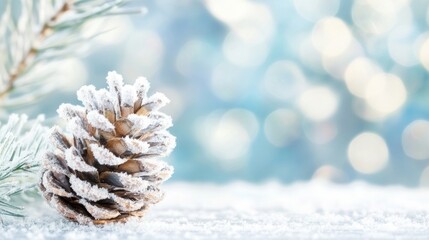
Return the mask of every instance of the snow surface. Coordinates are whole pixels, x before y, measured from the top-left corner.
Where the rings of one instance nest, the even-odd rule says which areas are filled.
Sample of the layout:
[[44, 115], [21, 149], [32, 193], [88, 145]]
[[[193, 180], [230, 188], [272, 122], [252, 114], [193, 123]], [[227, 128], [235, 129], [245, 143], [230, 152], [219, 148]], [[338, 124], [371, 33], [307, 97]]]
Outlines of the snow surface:
[[273, 182], [257, 185], [237, 182], [224, 185], [218, 185], [194, 183], [170, 183], [163, 186], [167, 196], [163, 201], [150, 209], [143, 219], [133, 219], [125, 224], [110, 224], [103, 227], [77, 225], [62, 218], [45, 204], [34, 204], [29, 218], [23, 219], [5, 219], [4, 225], [0, 227], [0, 239], [175, 239], [387, 239], [429, 239], [429, 189], [409, 189], [402, 187], [386, 187], [372, 186], [361, 182], [344, 185], [337, 185], [321, 182], [300, 183], [286, 186]]

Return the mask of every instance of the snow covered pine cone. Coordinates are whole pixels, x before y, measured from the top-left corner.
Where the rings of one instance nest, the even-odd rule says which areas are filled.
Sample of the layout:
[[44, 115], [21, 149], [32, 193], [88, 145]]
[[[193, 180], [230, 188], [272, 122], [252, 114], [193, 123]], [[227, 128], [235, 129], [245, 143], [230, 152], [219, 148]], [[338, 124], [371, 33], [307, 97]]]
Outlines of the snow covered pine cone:
[[124, 85], [122, 76], [114, 72], [109, 72], [107, 78], [108, 90], [104, 89], [96, 90], [94, 86], [83, 86], [76, 94], [85, 107], [68, 104], [62, 104], [57, 111], [61, 117], [67, 121], [67, 128], [72, 135], [67, 137], [57, 127], [53, 128], [50, 136], [54, 151], [47, 153], [43, 162], [43, 172], [40, 185], [41, 190], [48, 203], [66, 218], [81, 224], [103, 224], [111, 222], [125, 222], [130, 216], [142, 216], [149, 206], [158, 202], [164, 197], [158, 186], [172, 175], [173, 168], [157, 158], [168, 155], [175, 148], [175, 138], [166, 129], [172, 126], [172, 118], [158, 111], [170, 101], [162, 94], [158, 92], [147, 98], [149, 84], [146, 79], [141, 77], [137, 79], [134, 85]]

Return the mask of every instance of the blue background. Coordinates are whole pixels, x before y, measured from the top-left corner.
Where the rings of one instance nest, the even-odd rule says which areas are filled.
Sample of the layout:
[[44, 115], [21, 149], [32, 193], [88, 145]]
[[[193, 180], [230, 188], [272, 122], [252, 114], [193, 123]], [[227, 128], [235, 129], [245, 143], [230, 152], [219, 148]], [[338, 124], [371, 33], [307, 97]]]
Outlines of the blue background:
[[[175, 126], [170, 130], [177, 138], [177, 149], [168, 159], [176, 170], [173, 180], [225, 182], [238, 179], [255, 182], [274, 179], [286, 182], [321, 178], [333, 181], [344, 182], [360, 179], [379, 184], [427, 185], [429, 181], [429, 169], [425, 170], [429, 156], [429, 123], [427, 119], [429, 111], [429, 87], [427, 70], [429, 66], [428, 1], [421, 0], [369, 1], [314, 0], [296, 1], [267, 0], [261, 1], [233, 0], [214, 0], [208, 1], [186, 0], [170, 1], [134, 1], [129, 7], [147, 7], [147, 15], [120, 16], [86, 25], [83, 33], [101, 30], [111, 30], [92, 41], [74, 58], [58, 65], [59, 70], [55, 77], [60, 84], [59, 90], [31, 109], [34, 114], [43, 113], [54, 118], [57, 106], [63, 102], [77, 103], [75, 92], [82, 84], [94, 84], [97, 88], [104, 87], [107, 71], [116, 70], [130, 83], [141, 74], [150, 80], [152, 93], [156, 91], [164, 92], [173, 102], [164, 110], [173, 115]], [[374, 74], [364, 63], [368, 63], [377, 69]], [[348, 85], [347, 78], [358, 85]], [[361, 89], [361, 96], [352, 93]], [[381, 80], [373, 76], [380, 74]]]

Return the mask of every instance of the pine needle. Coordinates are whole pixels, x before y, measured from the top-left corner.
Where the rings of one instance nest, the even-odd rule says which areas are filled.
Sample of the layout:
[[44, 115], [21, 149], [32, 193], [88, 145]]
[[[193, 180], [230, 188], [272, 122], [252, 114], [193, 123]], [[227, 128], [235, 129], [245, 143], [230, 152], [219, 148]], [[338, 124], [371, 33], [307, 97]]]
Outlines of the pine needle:
[[36, 180], [28, 181], [35, 178], [40, 162], [40, 158], [47, 148], [46, 133], [48, 129], [40, 125], [41, 118], [30, 123], [27, 119], [27, 116], [23, 115], [19, 116], [13, 113], [9, 118], [8, 122], [0, 127], [0, 217], [3, 215], [18, 217], [23, 216], [21, 207], [15, 206], [10, 200], [12, 196], [19, 194], [28, 189], [34, 187]]

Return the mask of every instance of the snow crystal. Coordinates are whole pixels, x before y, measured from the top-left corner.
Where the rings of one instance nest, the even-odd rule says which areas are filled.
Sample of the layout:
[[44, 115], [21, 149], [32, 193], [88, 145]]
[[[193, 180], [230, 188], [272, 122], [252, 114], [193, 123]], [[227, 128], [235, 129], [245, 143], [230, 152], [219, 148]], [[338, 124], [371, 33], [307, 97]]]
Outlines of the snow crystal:
[[57, 112], [59, 115], [59, 117], [65, 120], [68, 120], [78, 117], [82, 118], [85, 112], [85, 108], [84, 107], [70, 104], [68, 104], [62, 103], [57, 110]]
[[146, 99], [146, 96], [148, 91], [150, 87], [150, 84], [147, 79], [143, 77], [138, 77], [140, 78], [137, 78], [134, 84], [134, 88], [135, 88], [137, 92], [136, 93], [138, 98], [142, 99]]
[[100, 164], [107, 165], [113, 165], [111, 166], [119, 165], [127, 161], [127, 159], [123, 159], [116, 156], [111, 152], [107, 149], [102, 146], [100, 146], [96, 144], [90, 144], [91, 149], [95, 158]]
[[103, 188], [99, 188], [98, 186], [92, 185], [88, 182], [84, 181], [73, 175], [70, 176], [70, 181], [71, 187], [75, 192], [78, 196], [82, 197], [91, 201], [98, 201], [100, 200], [109, 198], [109, 195], [108, 190]]
[[77, 92], [77, 98], [82, 102], [86, 109], [91, 110], [99, 110], [100, 108], [98, 101], [97, 93], [95, 87], [92, 85], [84, 85], [86, 86], [82, 86]]
[[70, 132], [72, 132], [75, 137], [82, 139], [95, 140], [95, 138], [90, 135], [84, 128], [82, 125], [81, 119], [77, 118], [73, 118], [68, 122], [67, 127]]
[[93, 172], [98, 170], [94, 167], [87, 164], [80, 155], [77, 149], [73, 146], [65, 151], [65, 159], [67, 163], [68, 166], [72, 169], [82, 172]]
[[106, 117], [95, 110], [91, 111], [87, 114], [87, 119], [90, 125], [98, 129], [108, 132], [110, 132], [114, 130], [114, 128], [113, 124], [109, 122], [109, 121]]
[[136, 154], [144, 153], [148, 150], [149, 146], [149, 144], [136, 139], [129, 138], [127, 135], [125, 138], [123, 138], [124, 141], [127, 146], [128, 150], [132, 151], [131, 152], [131, 153]]
[[156, 93], [149, 97], [142, 105], [143, 106], [149, 111], [157, 111], [161, 108], [170, 103], [170, 100], [162, 93], [156, 92]]
[[137, 99], [136, 91], [133, 86], [129, 85], [125, 85], [122, 89], [121, 94], [122, 99], [121, 106], [128, 107], [134, 107], [134, 104]]
[[95, 219], [111, 219], [116, 217], [120, 215], [120, 213], [116, 210], [111, 210], [106, 208], [98, 207], [89, 203], [85, 200], [84, 199], [80, 199], [79, 201], [87, 210]]

